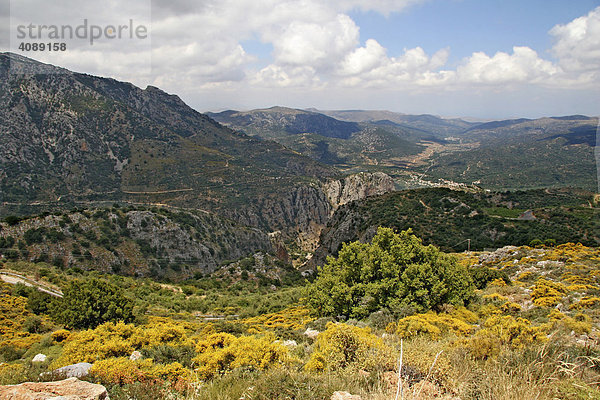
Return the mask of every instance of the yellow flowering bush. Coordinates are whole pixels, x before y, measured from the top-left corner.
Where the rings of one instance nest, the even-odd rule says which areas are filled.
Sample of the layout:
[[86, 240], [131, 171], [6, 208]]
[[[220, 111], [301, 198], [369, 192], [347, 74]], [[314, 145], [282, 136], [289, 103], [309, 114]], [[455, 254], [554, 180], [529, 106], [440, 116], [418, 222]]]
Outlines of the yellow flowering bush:
[[279, 312], [260, 315], [255, 317], [245, 319], [240, 321], [243, 324], [247, 325], [249, 333], [258, 333], [267, 330], [277, 329], [298, 330], [303, 329], [308, 323], [313, 321], [315, 318], [310, 316], [310, 310], [305, 307], [292, 307]]
[[65, 329], [60, 329], [51, 333], [51, 336], [54, 341], [58, 343], [62, 342], [68, 339], [71, 333], [71, 332]]
[[24, 364], [16, 363], [4, 363], [0, 365], [0, 385], [7, 385], [20, 383], [26, 379], [27, 368]]
[[402, 338], [406, 338], [421, 335], [426, 335], [433, 339], [439, 339], [442, 334], [451, 333], [458, 335], [466, 335], [471, 334], [474, 330], [474, 326], [468, 323], [463, 320], [447, 314], [438, 314], [431, 312], [423, 314], [419, 314], [403, 318], [397, 322], [396, 329], [396, 333]]
[[600, 307], [600, 298], [598, 297], [591, 296], [587, 296], [583, 298], [579, 301], [580, 302], [571, 305], [569, 309], [577, 309], [592, 308], [596, 308]]
[[251, 336], [236, 337], [226, 333], [217, 333], [208, 336], [205, 340], [201, 340], [196, 347], [199, 354], [192, 360], [197, 366], [196, 371], [201, 379], [209, 379], [215, 376], [237, 368], [241, 368], [253, 370], [263, 370], [282, 363], [288, 359], [288, 349], [280, 343], [274, 341], [275, 337], [271, 335], [266, 335], [261, 337]]
[[580, 313], [572, 317], [566, 315], [557, 310], [553, 310], [548, 314], [549, 321], [548, 325], [547, 325], [549, 329], [558, 329], [562, 328], [569, 332], [573, 331], [578, 334], [590, 333], [592, 329], [591, 321], [590, 317], [582, 313]]
[[371, 333], [370, 328], [362, 328], [346, 324], [329, 322], [326, 330], [318, 335], [311, 356], [304, 368], [308, 371], [323, 371], [350, 368], [362, 369], [367, 371], [379, 368], [393, 368], [395, 360], [394, 350], [385, 344], [382, 339]]
[[167, 322], [149, 325], [137, 326], [131, 324], [107, 322], [93, 329], [71, 333], [64, 346], [61, 356], [53, 362], [52, 367], [56, 368], [78, 362], [94, 362], [105, 359], [115, 357], [129, 356], [134, 350], [138, 350], [144, 347], [162, 344], [179, 345], [187, 343], [191, 343], [187, 337], [184, 328], [172, 322]]
[[535, 305], [546, 307], [553, 307], [559, 303], [568, 290], [562, 283], [548, 280], [544, 278], [540, 278], [534, 286], [531, 296]]
[[470, 353], [477, 358], [485, 358], [497, 356], [503, 347], [505, 346], [511, 349], [522, 349], [529, 345], [542, 343], [547, 340], [544, 330], [539, 327], [532, 326], [529, 320], [522, 318], [515, 318], [512, 316], [491, 315], [484, 323], [482, 328], [471, 338], [465, 342]]
[[150, 359], [145, 359], [133, 361], [125, 357], [119, 357], [96, 361], [90, 370], [91, 377], [104, 384], [115, 384], [119, 385], [128, 384], [139, 382], [150, 382], [160, 380], [175, 383], [179, 380], [189, 380], [191, 377], [191, 371], [187, 369], [177, 362], [164, 365], [160, 364], [156, 364]]

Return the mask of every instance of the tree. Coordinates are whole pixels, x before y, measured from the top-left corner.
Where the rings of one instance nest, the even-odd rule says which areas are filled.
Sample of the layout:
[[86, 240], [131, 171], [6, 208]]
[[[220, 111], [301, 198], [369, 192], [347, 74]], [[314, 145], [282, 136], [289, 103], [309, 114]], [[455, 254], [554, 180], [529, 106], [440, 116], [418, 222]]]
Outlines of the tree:
[[455, 258], [441, 252], [432, 245], [426, 246], [409, 230], [397, 234], [388, 228], [380, 228], [370, 244], [355, 242], [344, 244], [337, 258], [329, 257], [326, 264], [320, 269], [317, 278], [307, 289], [306, 296], [308, 304], [317, 316], [343, 316], [349, 318], [364, 318], [381, 309], [387, 308], [396, 313], [409, 309], [417, 313], [439, 308], [444, 304], [463, 305], [471, 298], [473, 290], [472, 280], [466, 269], [458, 264]]
[[102, 323], [110, 321], [115, 322], [119, 321], [130, 322], [134, 320], [133, 309], [133, 301], [123, 295], [119, 287], [107, 282], [94, 278], [87, 280], [76, 280], [70, 283], [63, 291], [64, 296], [61, 300], [53, 302], [52, 313], [55, 320], [70, 329], [85, 329], [94, 328]]

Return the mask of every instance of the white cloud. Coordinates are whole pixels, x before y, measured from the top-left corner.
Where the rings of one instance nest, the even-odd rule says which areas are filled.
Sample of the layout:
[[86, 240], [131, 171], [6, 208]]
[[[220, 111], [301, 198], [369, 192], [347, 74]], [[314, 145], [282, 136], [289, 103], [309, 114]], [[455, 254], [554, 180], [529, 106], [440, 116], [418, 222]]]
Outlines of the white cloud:
[[457, 79], [460, 82], [492, 84], [521, 83], [526, 82], [533, 83], [542, 81], [559, 72], [559, 69], [551, 62], [540, 58], [536, 52], [528, 47], [514, 47], [512, 54], [500, 52], [491, 57], [481, 52], [474, 53], [464, 64], [458, 67], [456, 71]]
[[554, 37], [555, 43], [552, 49], [552, 53], [558, 58], [558, 62], [565, 72], [568, 73], [570, 78], [585, 82], [597, 82], [600, 77], [600, 6], [586, 15], [575, 19], [566, 25], [557, 25], [550, 30], [550, 34]]
[[[260, 91], [262, 96], [280, 96], [285, 99], [292, 89], [329, 95], [364, 90], [402, 90], [408, 93], [445, 90], [458, 92], [476, 87], [497, 92], [526, 85], [544, 88], [587, 88], [600, 86], [600, 7], [564, 25], [557, 25], [548, 33], [556, 40], [550, 52], [556, 57], [554, 61], [545, 59], [529, 46], [514, 47], [512, 51], [490, 54], [474, 52], [455, 67], [446, 66], [451, 50], [447, 48], [428, 53], [421, 47], [408, 48], [399, 54], [392, 54], [374, 38], [360, 36], [360, 28], [348, 13], [353, 10], [369, 11], [385, 14], [402, 11], [411, 6], [428, 0], [259, 0], [151, 0], [133, 0], [124, 5], [116, 0], [109, 0], [101, 5], [88, 3], [81, 6], [73, 0], [57, 0], [51, 9], [41, 6], [41, 0], [18, 0], [24, 16], [45, 21], [81, 21], [82, 16], [92, 17], [105, 23], [128, 18], [144, 21], [152, 10], [151, 44], [140, 42], [123, 47], [123, 43], [101, 43], [93, 47], [80, 45], [63, 54], [41, 55], [46, 61], [72, 69], [134, 82], [138, 85], [154, 84], [170, 92], [186, 95], [223, 89], [227, 93]], [[247, 40], [257, 40], [272, 48], [272, 53], [260, 59], [242, 47]], [[152, 71], [148, 68], [152, 53]]]
[[296, 66], [308, 66], [326, 70], [354, 49], [358, 45], [359, 32], [358, 28], [348, 16], [340, 14], [334, 19], [324, 24], [320, 24], [304, 22], [292, 22], [273, 43], [274, 49], [274, 60], [276, 64]]
[[384, 61], [387, 56], [386, 51], [375, 39], [368, 39], [364, 47], [357, 48], [346, 56], [341, 63], [339, 74], [343, 76], [352, 75], [358, 75], [372, 70], [380, 66]]

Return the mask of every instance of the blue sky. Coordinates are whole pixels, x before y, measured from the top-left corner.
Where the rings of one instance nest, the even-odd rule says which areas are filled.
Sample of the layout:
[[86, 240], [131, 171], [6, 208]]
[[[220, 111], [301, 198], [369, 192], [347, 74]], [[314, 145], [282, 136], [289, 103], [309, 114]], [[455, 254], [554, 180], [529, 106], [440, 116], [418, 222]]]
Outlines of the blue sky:
[[433, 0], [413, 6], [404, 11], [393, 13], [387, 16], [373, 11], [366, 12], [354, 11], [349, 14], [360, 27], [361, 39], [375, 38], [392, 53], [399, 53], [405, 48], [421, 47], [427, 52], [433, 52], [448, 46], [452, 51], [449, 63], [454, 63], [476, 51], [483, 51], [489, 54], [499, 51], [510, 52], [513, 46], [528, 46], [542, 54], [552, 47], [552, 41], [547, 32], [557, 24], [565, 24], [600, 5], [600, 1], [588, 0], [577, 0], [573, 1], [555, 0]]
[[119, 23], [133, 19], [150, 27], [151, 37], [145, 41], [99, 41], [92, 46], [85, 42], [70, 42], [67, 52], [23, 54], [74, 70], [129, 81], [141, 87], [153, 85], [175, 94], [198, 110], [247, 109], [280, 105], [300, 108], [355, 109], [385, 109], [401, 112], [484, 118], [538, 117], [546, 115], [584, 114], [597, 115], [600, 102], [600, 0], [289, 0], [146, 0], [87, 2], [64, 0], [50, 7], [42, 0], [11, 1], [10, 28], [2, 27], [3, 48], [14, 34], [14, 26], [21, 22], [51, 23], [57, 21], [79, 24], [85, 17], [95, 24]]

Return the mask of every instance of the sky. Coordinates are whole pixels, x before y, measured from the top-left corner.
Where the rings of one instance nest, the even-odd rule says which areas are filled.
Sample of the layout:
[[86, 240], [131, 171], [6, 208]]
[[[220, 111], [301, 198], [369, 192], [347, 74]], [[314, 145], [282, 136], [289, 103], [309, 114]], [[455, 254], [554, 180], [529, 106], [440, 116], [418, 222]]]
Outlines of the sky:
[[[144, 0], [89, 2], [66, 0], [1, 0], [0, 48], [73, 70], [131, 82], [143, 88], [151, 84], [178, 96], [198, 111], [243, 110], [279, 105], [298, 108], [341, 109], [382, 109], [406, 113], [493, 119], [581, 114], [600, 116], [600, 0], [210, 0]], [[87, 37], [50, 37], [50, 27], [81, 26]], [[67, 44], [64, 51], [32, 51], [19, 45], [48, 42]], [[92, 41], [92, 24], [104, 33]], [[124, 26], [121, 37], [114, 38], [117, 26]], [[138, 27], [143, 35], [127, 35]]]

